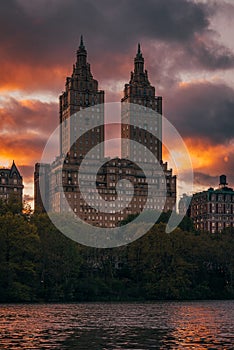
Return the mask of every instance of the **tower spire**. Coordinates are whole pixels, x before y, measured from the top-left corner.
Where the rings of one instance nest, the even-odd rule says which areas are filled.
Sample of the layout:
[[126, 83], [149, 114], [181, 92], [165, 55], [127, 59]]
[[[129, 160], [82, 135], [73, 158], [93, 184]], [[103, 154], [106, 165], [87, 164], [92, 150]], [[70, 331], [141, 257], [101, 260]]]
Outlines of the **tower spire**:
[[134, 60], [134, 72], [137, 73], [143, 73], [144, 71], [144, 59], [142, 55], [140, 44], [141, 43], [138, 43], [138, 47], [136, 56]]
[[83, 35], [81, 35], [80, 39], [80, 43], [79, 47], [77, 51], [77, 66], [86, 66], [87, 62], [86, 61], [87, 57], [87, 53], [86, 49], [84, 45], [83, 39]]
[[140, 43], [138, 43], [138, 48], [137, 55], [140, 55], [141, 53]]
[[83, 35], [81, 35], [80, 40], [80, 44], [79, 49], [85, 49], [85, 47], [83, 41]]

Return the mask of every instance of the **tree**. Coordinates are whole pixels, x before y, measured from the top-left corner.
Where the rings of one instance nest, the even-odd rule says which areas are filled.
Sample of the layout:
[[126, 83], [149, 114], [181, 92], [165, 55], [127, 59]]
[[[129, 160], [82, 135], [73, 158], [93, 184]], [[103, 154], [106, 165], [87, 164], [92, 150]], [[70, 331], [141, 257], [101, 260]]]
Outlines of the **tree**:
[[0, 198], [0, 216], [9, 212], [15, 214], [21, 214], [22, 212], [23, 207], [22, 203], [17, 195], [11, 194], [7, 200], [2, 200], [4, 199]]
[[31, 301], [36, 298], [37, 280], [37, 270], [39, 255], [39, 238], [36, 232], [35, 226], [25, 221], [24, 218], [9, 212], [0, 216], [0, 245], [1, 249], [0, 254], [0, 300], [5, 302], [8, 301]]
[[79, 279], [81, 260], [80, 249], [79, 245], [62, 234], [58, 230], [52, 223], [46, 214], [35, 214], [30, 221], [35, 224], [41, 243], [41, 257], [42, 255], [40, 270], [40, 288], [39, 297], [46, 300], [53, 301], [69, 301], [76, 300], [76, 297]]

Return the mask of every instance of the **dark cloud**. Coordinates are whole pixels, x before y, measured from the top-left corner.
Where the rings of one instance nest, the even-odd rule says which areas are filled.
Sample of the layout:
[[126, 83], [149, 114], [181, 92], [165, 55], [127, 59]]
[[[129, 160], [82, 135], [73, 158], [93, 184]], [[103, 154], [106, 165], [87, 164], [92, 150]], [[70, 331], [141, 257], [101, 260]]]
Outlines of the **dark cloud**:
[[215, 188], [218, 187], [219, 183], [219, 176], [213, 176], [205, 173], [199, 172], [194, 172], [194, 185], [203, 186], [211, 187]]
[[48, 6], [48, 1], [42, 1], [38, 2], [10, 0], [1, 4], [0, 21], [1, 25], [0, 38], [2, 45], [2, 49], [3, 58], [8, 59], [13, 59], [16, 55], [18, 60], [30, 63], [34, 60], [35, 64], [41, 64], [54, 65], [56, 61], [59, 64], [67, 62], [67, 53], [75, 50], [79, 40], [80, 33], [89, 32], [88, 37], [92, 33], [103, 31], [101, 24], [105, 25], [105, 16], [95, 6], [95, 2], [91, 2], [83, 0], [51, 1]]
[[[215, 189], [219, 187], [220, 178], [219, 178], [224, 172], [223, 173], [221, 168], [220, 171], [220, 172], [217, 176], [213, 176], [206, 173], [200, 172], [194, 172], [194, 185], [199, 187], [200, 186], [204, 186], [208, 188], [210, 187], [215, 188]], [[225, 173], [227, 177], [228, 186], [233, 186], [234, 182], [234, 178], [233, 174], [230, 174], [226, 172]]]
[[191, 43], [185, 47], [185, 52], [190, 59], [190, 66], [191, 64], [195, 67], [200, 67], [210, 71], [217, 70], [223, 70], [231, 68], [234, 68], [234, 55], [232, 51], [223, 45], [214, 40], [208, 36], [201, 38], [195, 37], [194, 41], [191, 45]]
[[203, 32], [208, 27], [209, 23], [208, 14], [205, 5], [200, 3], [194, 3], [193, 1], [181, 0], [169, 0], [165, 1], [159, 0], [136, 1], [132, 0], [128, 1], [128, 5], [122, 15], [126, 24], [128, 19], [130, 19], [130, 29], [132, 26], [132, 31], [147, 37], [170, 41], [186, 42], [192, 39], [195, 32]]
[[189, 84], [172, 92], [174, 93], [168, 96], [168, 102], [166, 103], [165, 114], [176, 127], [183, 137], [192, 137], [206, 139], [213, 144], [224, 143], [228, 144], [228, 142], [234, 138], [234, 120], [233, 116], [234, 106], [234, 90], [226, 85], [221, 83], [210, 83], [206, 82], [202, 83], [197, 83]]
[[[234, 90], [220, 83], [195, 83], [178, 89], [181, 73], [205, 71], [226, 70], [234, 67], [234, 54], [219, 39], [216, 32], [211, 30], [210, 25], [214, 14], [221, 13], [225, 16], [233, 12], [234, 6], [223, 1], [201, 3], [190, 0], [127, 0], [112, 1], [106, 0], [42, 0], [38, 1], [24, 0], [9, 0], [0, 2], [0, 88], [11, 90], [17, 89], [44, 92], [53, 90], [57, 95], [64, 86], [65, 75], [70, 75], [81, 32], [84, 37], [94, 77], [98, 79], [100, 88], [104, 85], [106, 90], [119, 81], [128, 82], [133, 65], [133, 58], [135, 54], [137, 42], [141, 42], [150, 80], [156, 87], [156, 91], [164, 96], [165, 106], [165, 113], [183, 136], [200, 138], [214, 144], [228, 144], [233, 137]], [[10, 98], [0, 109], [1, 127], [1, 155], [20, 159], [18, 164], [33, 164], [40, 159], [42, 149], [49, 134], [58, 123], [58, 103], [47, 104], [37, 101], [22, 102]], [[232, 153], [226, 163], [221, 158], [211, 170], [212, 175], [225, 171], [231, 177], [230, 169], [234, 168]], [[120, 100], [119, 90], [123, 86], [109, 91], [109, 100]], [[22, 165], [22, 173], [28, 180], [33, 173], [33, 168]], [[198, 169], [196, 182], [202, 180], [202, 170]], [[215, 180], [203, 177], [204, 183]], [[113, 130], [106, 130], [112, 135]]]
[[[139, 40], [147, 44], [151, 40], [159, 43], [163, 42], [169, 44], [169, 50], [164, 58], [173, 57], [175, 53], [182, 53], [181, 58], [195, 65], [199, 65], [209, 69], [227, 69], [234, 66], [234, 54], [218, 43], [211, 39], [207, 42], [203, 37], [209, 30], [210, 19], [214, 12], [214, 8], [205, 3], [201, 3], [187, 0], [152, 0], [138, 1], [134, 0], [110, 2], [106, 0], [94, 1], [77, 0], [51, 1], [9, 0], [1, 3], [0, 22], [1, 61], [8, 61], [17, 65], [23, 63], [39, 67], [70, 66], [74, 60], [75, 52], [78, 45], [79, 35], [83, 33], [90, 52], [90, 61], [102, 62], [102, 74], [109, 74], [109, 78], [113, 77], [113, 72], [119, 75], [118, 67], [123, 61], [128, 62], [129, 56]], [[179, 66], [175, 65], [175, 72]], [[158, 54], [156, 48], [154, 54]], [[197, 40], [198, 36], [202, 40]]]

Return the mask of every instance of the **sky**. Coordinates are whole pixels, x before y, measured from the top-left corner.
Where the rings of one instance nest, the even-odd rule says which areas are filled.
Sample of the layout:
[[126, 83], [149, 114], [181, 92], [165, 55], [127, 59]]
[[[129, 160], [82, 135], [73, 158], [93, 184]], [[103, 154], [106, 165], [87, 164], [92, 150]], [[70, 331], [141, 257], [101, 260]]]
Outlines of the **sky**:
[[9, 166], [14, 159], [24, 178], [26, 200], [33, 199], [33, 178], [34, 164], [40, 160], [44, 146], [50, 134], [59, 123], [58, 98], [64, 88], [66, 76], [70, 76], [78, 47], [80, 35], [83, 34], [93, 75], [99, 82], [99, 88], [105, 90], [105, 102], [119, 101], [123, 94], [124, 84], [129, 81], [138, 42], [140, 42], [151, 84], [155, 86], [157, 95], [163, 96], [163, 113], [177, 129], [187, 146], [193, 163], [195, 191], [218, 186], [219, 175], [226, 174], [230, 186], [234, 186], [234, 45], [233, 37], [234, 27], [234, 0], [213, 1], [177, 0], [130, 0], [126, 1], [94, 0], [9, 0], [0, 2], [0, 166]]

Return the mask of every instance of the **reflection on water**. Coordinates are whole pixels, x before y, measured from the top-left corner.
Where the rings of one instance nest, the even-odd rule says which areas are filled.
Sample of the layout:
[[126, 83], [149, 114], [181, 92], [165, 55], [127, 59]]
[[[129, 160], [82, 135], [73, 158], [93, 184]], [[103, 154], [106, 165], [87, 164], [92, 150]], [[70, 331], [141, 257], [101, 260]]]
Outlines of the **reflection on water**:
[[234, 339], [234, 328], [233, 324], [234, 314], [234, 301], [212, 301], [210, 302], [161, 302], [149, 304], [113, 304], [109, 303], [71, 304], [16, 305], [0, 305], [0, 349], [14, 350], [19, 349], [52, 349], [63, 350], [88, 349], [92, 350], [107, 349], [216, 349], [233, 349]]

